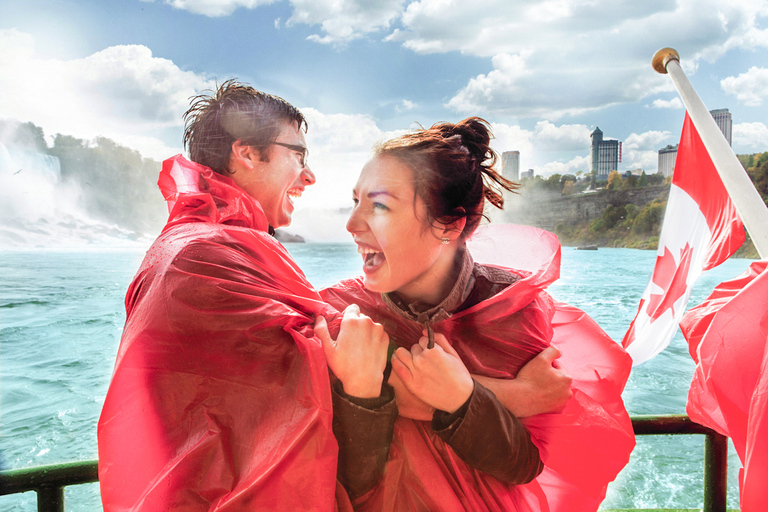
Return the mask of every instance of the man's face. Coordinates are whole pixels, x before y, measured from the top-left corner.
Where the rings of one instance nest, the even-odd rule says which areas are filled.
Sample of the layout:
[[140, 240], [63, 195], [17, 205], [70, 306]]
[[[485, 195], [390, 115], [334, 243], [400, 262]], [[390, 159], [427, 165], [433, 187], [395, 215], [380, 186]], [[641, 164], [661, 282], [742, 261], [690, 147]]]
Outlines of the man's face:
[[254, 164], [254, 171], [249, 180], [239, 184], [244, 190], [259, 201], [271, 226], [275, 228], [289, 225], [294, 209], [293, 199], [300, 196], [305, 188], [316, 181], [314, 174], [305, 164], [305, 152], [306, 144], [303, 132], [299, 129], [296, 123], [285, 123], [274, 143], [264, 150], [269, 162], [257, 160]]

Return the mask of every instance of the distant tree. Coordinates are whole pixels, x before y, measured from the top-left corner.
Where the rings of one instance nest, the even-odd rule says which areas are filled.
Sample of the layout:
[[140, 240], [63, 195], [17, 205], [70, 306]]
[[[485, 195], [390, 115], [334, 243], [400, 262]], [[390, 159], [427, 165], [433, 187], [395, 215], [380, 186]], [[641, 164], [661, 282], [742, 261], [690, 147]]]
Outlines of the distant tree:
[[622, 189], [636, 188], [638, 186], [638, 182], [639, 178], [633, 174], [629, 173], [627, 177], [623, 180], [622, 185]]
[[54, 144], [53, 149], [78, 148], [82, 148], [86, 146], [84, 140], [75, 138], [75, 137], [68, 135], [56, 134], [54, 140]]
[[621, 176], [618, 171], [614, 170], [609, 174], [607, 184], [607, 190], [619, 190], [622, 186], [623, 182], [623, 178]]
[[609, 205], [603, 212], [600, 217], [593, 221], [589, 228], [596, 232], [603, 232], [611, 229], [626, 218], [627, 214], [626, 208], [624, 205], [620, 206]]
[[648, 178], [644, 170], [643, 170], [638, 180], [637, 185], [639, 187], [646, 187], [648, 184]]
[[631, 229], [632, 233], [639, 234], [649, 234], [657, 232], [660, 228], [666, 206], [666, 201], [655, 200], [642, 208], [637, 214], [632, 223]]
[[548, 189], [558, 192], [562, 192], [563, 184], [561, 180], [562, 176], [556, 173], [547, 178], [546, 183]]
[[759, 157], [755, 159], [755, 166], [748, 173], [758, 191], [765, 202], [768, 203], [768, 152], [765, 152]]
[[568, 180], [564, 182], [562, 193], [564, 195], [571, 195], [577, 192], [576, 181], [574, 180]]

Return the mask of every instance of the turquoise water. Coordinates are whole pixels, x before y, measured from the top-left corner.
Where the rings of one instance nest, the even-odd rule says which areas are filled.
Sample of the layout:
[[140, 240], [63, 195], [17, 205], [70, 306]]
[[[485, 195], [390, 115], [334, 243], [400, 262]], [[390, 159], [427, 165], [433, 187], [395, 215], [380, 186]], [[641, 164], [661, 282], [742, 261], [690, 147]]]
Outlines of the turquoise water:
[[[78, 251], [0, 251], [0, 454], [6, 469], [97, 458], [96, 422], [106, 393], [124, 319], [123, 299], [126, 289], [143, 256], [143, 249]], [[614, 339], [621, 339], [633, 316], [652, 269], [655, 252], [626, 249], [601, 249], [597, 251], [579, 251], [564, 247], [562, 278], [549, 289], [555, 298], [576, 305], [591, 315]], [[678, 507], [695, 508], [702, 506], [703, 436], [657, 436], [640, 438], [629, 465], [610, 486], [603, 508], [639, 507], [644, 508]], [[670, 347], [656, 358], [633, 369], [624, 396], [630, 414], [685, 413], [686, 394], [694, 368], [682, 336], [678, 332]], [[318, 288], [359, 273], [360, 259], [354, 246], [346, 244], [296, 244], [287, 246], [314, 285]], [[748, 267], [749, 260], [731, 260], [707, 273], [697, 283], [690, 305], [699, 304], [717, 283], [736, 276]], [[66, 490], [67, 511], [100, 511], [97, 484], [71, 487]], [[34, 493], [12, 496], [0, 496], [0, 511], [36, 511]], [[738, 507], [737, 458], [732, 449], [729, 458], [729, 507]]]

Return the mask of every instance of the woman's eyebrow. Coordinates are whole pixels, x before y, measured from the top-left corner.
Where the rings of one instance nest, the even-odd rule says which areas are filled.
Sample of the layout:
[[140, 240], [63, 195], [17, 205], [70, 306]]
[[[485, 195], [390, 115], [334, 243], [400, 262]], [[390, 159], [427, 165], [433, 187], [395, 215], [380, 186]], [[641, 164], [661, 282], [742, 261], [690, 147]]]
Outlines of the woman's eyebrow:
[[396, 200], [399, 198], [395, 195], [387, 191], [373, 191], [367, 194], [367, 199], [371, 199], [377, 196], [382, 195], [386, 195], [391, 197]]

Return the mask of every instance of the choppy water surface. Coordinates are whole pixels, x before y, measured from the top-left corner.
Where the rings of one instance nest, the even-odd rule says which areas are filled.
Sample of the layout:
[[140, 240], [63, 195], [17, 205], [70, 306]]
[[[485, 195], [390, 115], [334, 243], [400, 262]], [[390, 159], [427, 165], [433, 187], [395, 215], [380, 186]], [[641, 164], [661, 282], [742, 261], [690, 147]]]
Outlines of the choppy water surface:
[[[96, 423], [107, 389], [124, 320], [123, 296], [144, 254], [142, 249], [124, 249], [109, 251], [0, 251], [0, 448], [5, 468], [20, 468], [67, 461], [97, 459]], [[621, 339], [629, 324], [651, 272], [655, 252], [624, 249], [603, 249], [585, 252], [564, 247], [562, 278], [549, 289], [555, 298], [576, 305], [591, 315], [614, 339]], [[704, 436], [656, 436], [640, 438], [630, 463], [611, 486], [602, 508], [660, 508], [664, 507], [701, 508], [702, 500]], [[684, 413], [686, 396], [694, 368], [681, 334], [677, 334], [670, 347], [656, 358], [633, 369], [624, 396], [630, 414]], [[288, 247], [312, 283], [320, 288], [358, 273], [361, 261], [354, 246], [346, 244], [295, 244]], [[696, 285], [690, 305], [698, 304], [718, 282], [737, 276], [750, 264], [748, 260], [731, 260], [704, 275]], [[67, 511], [100, 511], [97, 484], [71, 487], [66, 490]], [[34, 493], [0, 497], [0, 511], [36, 511]], [[729, 458], [729, 507], [738, 507], [737, 458], [732, 449]]]

